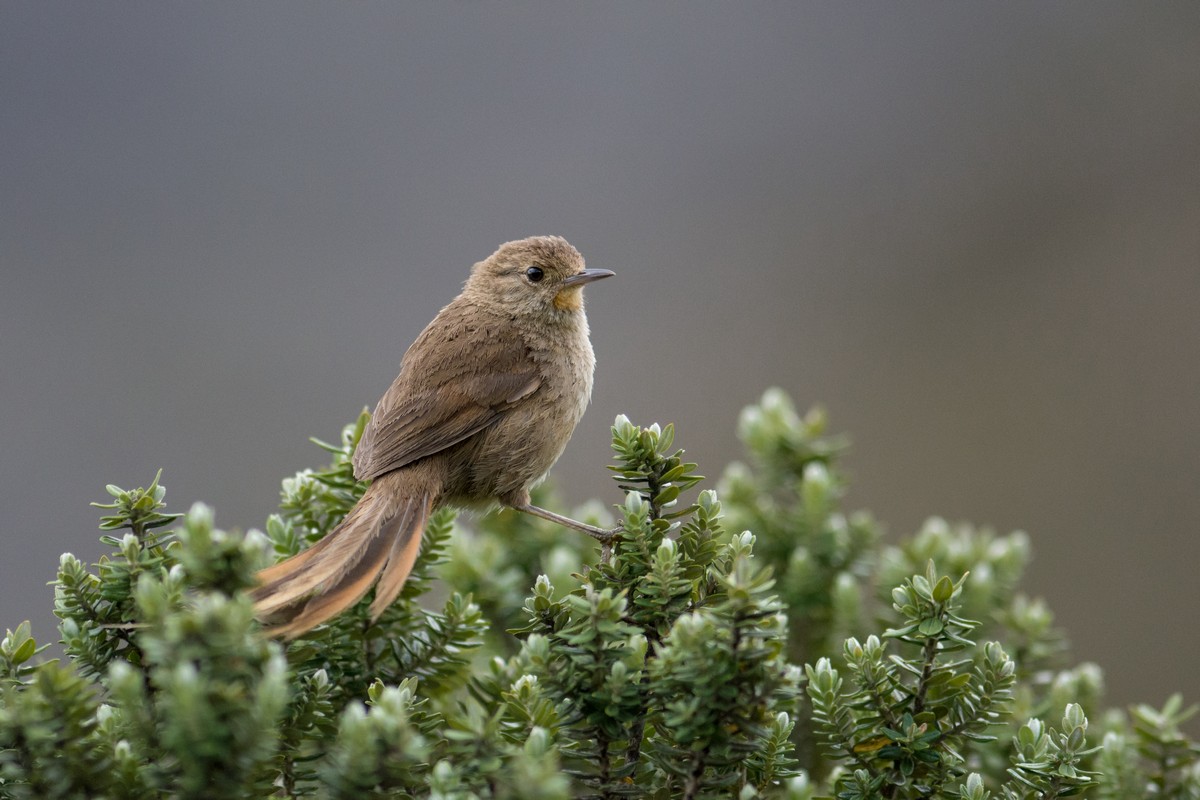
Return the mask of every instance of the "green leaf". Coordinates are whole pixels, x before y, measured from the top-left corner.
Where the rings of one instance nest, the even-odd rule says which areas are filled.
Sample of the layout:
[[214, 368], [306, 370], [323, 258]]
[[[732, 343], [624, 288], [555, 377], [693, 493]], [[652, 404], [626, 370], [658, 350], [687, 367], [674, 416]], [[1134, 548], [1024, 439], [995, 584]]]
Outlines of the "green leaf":
[[933, 599], [938, 603], [943, 604], [950, 600], [956, 590], [953, 582], [948, 576], [944, 576], [939, 579], [932, 592]]
[[927, 618], [919, 624], [918, 629], [920, 633], [927, 637], [933, 637], [939, 635], [944, 630], [945, 626], [941, 619], [934, 618]]

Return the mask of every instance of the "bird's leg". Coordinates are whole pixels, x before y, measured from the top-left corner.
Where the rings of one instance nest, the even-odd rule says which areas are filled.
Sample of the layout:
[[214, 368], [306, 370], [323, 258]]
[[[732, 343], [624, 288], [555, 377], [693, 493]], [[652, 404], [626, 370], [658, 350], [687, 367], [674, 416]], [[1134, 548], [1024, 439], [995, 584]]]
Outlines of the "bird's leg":
[[603, 544], [606, 548], [610, 547], [614, 536], [624, 528], [620, 527], [612, 529], [606, 529], [586, 524], [533, 505], [528, 502], [524, 503], [511, 505], [515, 510], [535, 516], [583, 533], [594, 538]]

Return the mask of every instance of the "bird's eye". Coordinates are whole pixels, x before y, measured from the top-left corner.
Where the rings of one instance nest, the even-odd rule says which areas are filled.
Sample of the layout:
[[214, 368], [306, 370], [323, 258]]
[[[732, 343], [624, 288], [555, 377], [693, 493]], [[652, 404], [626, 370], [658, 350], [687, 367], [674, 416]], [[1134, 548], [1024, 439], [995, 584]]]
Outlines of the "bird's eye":
[[544, 273], [542, 269], [536, 266], [532, 266], [526, 269], [525, 274], [528, 280], [532, 283], [539, 283], [544, 277]]

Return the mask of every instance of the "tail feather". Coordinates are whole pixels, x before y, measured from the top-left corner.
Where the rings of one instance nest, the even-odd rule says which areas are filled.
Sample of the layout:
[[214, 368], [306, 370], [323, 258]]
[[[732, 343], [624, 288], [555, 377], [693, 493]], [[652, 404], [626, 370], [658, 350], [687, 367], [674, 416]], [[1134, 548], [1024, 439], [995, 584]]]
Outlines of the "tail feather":
[[[296, 602], [332, 576], [340, 566], [344, 568], [347, 558], [356, 560], [354, 552], [347, 552], [350, 541], [364, 547], [366, 542], [358, 542], [348, 525], [351, 520], [347, 519], [337, 528], [306, 550], [284, 561], [260, 571], [257, 576], [260, 584], [251, 594], [255, 599], [256, 612], [261, 616], [269, 614]], [[334, 548], [335, 543], [341, 546]]]
[[374, 535], [357, 563], [340, 575], [332, 585], [324, 588], [310, 599], [296, 615], [286, 622], [269, 628], [268, 632], [272, 635], [287, 639], [294, 638], [333, 617], [355, 604], [372, 586], [386, 562], [391, 543], [383, 530]]
[[354, 567], [361, 559], [384, 523], [386, 511], [378, 501], [378, 493], [372, 486], [337, 527], [309, 549], [259, 573], [260, 586], [253, 592], [257, 613], [261, 616], [268, 615], [295, 603], [321, 586]]
[[420, 549], [420, 543], [431, 508], [431, 499], [427, 494], [410, 502], [406, 511], [406, 519], [397, 531], [385, 567], [375, 588], [375, 595], [369, 610], [372, 620], [376, 620], [389, 607], [399, 594], [411, 571]]
[[338, 614], [358, 601], [382, 575], [383, 585], [371, 608], [372, 618], [377, 618], [399, 593], [419, 551], [419, 544], [432, 504], [428, 492], [406, 496], [385, 475], [375, 482], [339, 526], [311, 548], [259, 573], [260, 586], [252, 592], [258, 617], [282, 618], [281, 622], [268, 628], [268, 634], [289, 638], [297, 636]]
[[259, 571], [256, 575], [261, 588], [276, 584], [280, 584], [289, 576], [293, 574], [302, 566], [321, 554], [328, 549], [333, 540], [332, 535], [327, 535], [304, 551], [289, 558]]

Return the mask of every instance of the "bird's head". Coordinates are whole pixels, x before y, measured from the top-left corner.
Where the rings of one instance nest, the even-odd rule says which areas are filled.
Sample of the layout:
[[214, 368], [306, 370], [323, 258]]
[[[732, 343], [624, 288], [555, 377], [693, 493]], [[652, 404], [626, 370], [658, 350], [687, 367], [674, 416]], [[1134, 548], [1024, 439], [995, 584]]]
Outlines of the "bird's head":
[[582, 289], [587, 283], [614, 275], [612, 271], [601, 269], [587, 269], [580, 253], [563, 238], [555, 236], [540, 236], [505, 243], [485, 260], [476, 264], [464, 290], [478, 301], [497, 306], [512, 314], [558, 317], [581, 311], [583, 307]]

